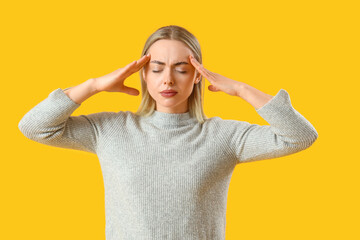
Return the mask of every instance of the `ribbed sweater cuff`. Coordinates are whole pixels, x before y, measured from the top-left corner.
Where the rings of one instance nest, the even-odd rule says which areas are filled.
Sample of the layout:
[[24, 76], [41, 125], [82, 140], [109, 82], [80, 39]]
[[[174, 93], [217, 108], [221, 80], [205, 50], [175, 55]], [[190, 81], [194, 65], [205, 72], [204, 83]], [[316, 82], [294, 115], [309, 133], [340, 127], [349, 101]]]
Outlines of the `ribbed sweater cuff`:
[[54, 106], [59, 107], [62, 109], [66, 109], [67, 110], [66, 112], [70, 111], [72, 112], [76, 110], [77, 108], [81, 106], [82, 105], [75, 102], [65, 93], [64, 92], [64, 91], [69, 88], [64, 89], [58, 88], [50, 93], [48, 98], [49, 102], [50, 100]]

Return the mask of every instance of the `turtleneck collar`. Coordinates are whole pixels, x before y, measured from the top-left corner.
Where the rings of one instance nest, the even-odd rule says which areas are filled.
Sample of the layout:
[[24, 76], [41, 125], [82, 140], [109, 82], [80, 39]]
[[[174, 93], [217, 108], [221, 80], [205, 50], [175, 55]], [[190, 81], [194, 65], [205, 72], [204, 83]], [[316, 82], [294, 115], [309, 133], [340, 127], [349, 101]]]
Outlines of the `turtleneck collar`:
[[188, 111], [184, 113], [170, 113], [162, 112], [155, 110], [154, 110], [153, 114], [148, 117], [149, 120], [153, 123], [159, 126], [182, 126], [196, 123], [197, 121], [196, 117], [191, 116], [190, 112]]

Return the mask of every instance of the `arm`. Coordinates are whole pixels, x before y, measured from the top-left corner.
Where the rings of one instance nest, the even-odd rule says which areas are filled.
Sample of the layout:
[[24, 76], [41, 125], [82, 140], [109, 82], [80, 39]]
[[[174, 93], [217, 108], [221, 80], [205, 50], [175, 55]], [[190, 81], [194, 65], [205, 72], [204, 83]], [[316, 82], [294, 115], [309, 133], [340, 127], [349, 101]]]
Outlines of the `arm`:
[[211, 84], [208, 89], [215, 92], [222, 91], [231, 95], [241, 97], [252, 105], [260, 116], [264, 118], [270, 125], [259, 125], [241, 121], [229, 120], [217, 121], [217, 129], [221, 129], [220, 136], [225, 144], [224, 148], [230, 151], [236, 158], [238, 163], [279, 157], [298, 152], [307, 148], [318, 138], [318, 133], [308, 120], [292, 107], [289, 95], [286, 91], [282, 89], [273, 97], [258, 90], [244, 83], [239, 82], [208, 70], [191, 55], [189, 57], [192, 64], [199, 72], [202, 76], [209, 80]]
[[225, 120], [223, 123], [227, 135], [226, 140], [230, 149], [236, 157], [239, 163], [265, 159], [275, 158], [292, 154], [303, 150], [311, 146], [318, 137], [318, 133], [311, 123], [306, 119], [296, 110], [292, 106], [288, 92], [282, 89], [276, 95], [269, 100], [266, 95], [253, 90], [245, 91], [241, 94], [255, 107], [257, 107], [256, 112], [271, 125], [265, 125], [251, 124], [247, 122], [231, 120]]
[[74, 87], [71, 87], [64, 90], [65, 93], [71, 100], [79, 105], [88, 98], [95, 94], [99, 92], [95, 87], [95, 79], [92, 78]]
[[250, 104], [257, 110], [263, 106], [273, 98], [273, 96], [267, 94], [245, 83], [241, 82], [237, 82], [237, 96], [241, 97], [242, 98]]
[[19, 129], [27, 138], [43, 144], [59, 147], [80, 150], [95, 153], [98, 139], [98, 130], [109, 115], [115, 113], [107, 112], [101, 112], [88, 115], [70, 116], [82, 103], [86, 99], [96, 93], [91, 86], [93, 82], [91, 79], [79, 85], [71, 88], [67, 88], [65, 92], [59, 88], [50, 93], [48, 97], [39, 103], [23, 116], [18, 125]]

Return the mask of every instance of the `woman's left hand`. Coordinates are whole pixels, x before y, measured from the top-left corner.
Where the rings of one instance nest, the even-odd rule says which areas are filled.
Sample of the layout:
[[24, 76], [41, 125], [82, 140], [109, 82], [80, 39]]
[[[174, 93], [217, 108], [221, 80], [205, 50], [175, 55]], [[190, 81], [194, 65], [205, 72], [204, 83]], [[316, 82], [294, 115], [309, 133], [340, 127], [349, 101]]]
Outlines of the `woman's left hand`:
[[223, 76], [217, 73], [212, 72], [203, 67], [203, 65], [198, 62], [194, 57], [190, 55], [189, 57], [191, 63], [200, 74], [207, 79], [212, 84], [208, 86], [208, 90], [215, 92], [222, 91], [230, 95], [235, 96], [239, 96], [238, 91], [239, 93], [239, 87], [241, 83]]

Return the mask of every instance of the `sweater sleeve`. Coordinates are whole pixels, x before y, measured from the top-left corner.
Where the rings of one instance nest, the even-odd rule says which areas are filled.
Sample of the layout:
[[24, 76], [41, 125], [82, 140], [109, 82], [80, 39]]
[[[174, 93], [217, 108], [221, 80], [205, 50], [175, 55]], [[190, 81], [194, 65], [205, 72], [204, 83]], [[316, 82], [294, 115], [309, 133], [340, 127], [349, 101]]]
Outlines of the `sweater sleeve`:
[[34, 141], [44, 144], [52, 146], [71, 149], [84, 151], [96, 154], [96, 149], [97, 147], [99, 127], [101, 127], [102, 122], [111, 112], [102, 112], [86, 115], [74, 116], [70, 116], [81, 104], [75, 103], [72, 99], [67, 96], [61, 88], [58, 88], [50, 93], [48, 97], [39, 103], [23, 116], [18, 125], [19, 130], [28, 138]]
[[237, 158], [237, 163], [247, 162], [265, 159], [277, 158], [295, 153], [303, 150], [311, 146], [318, 137], [318, 133], [309, 121], [300, 114], [297, 110], [292, 107], [288, 92], [281, 88], [278, 93], [268, 102], [260, 108], [254, 110], [271, 125], [264, 125], [252, 124], [242, 121], [226, 120], [226, 130], [228, 134], [227, 143], [230, 149]]

